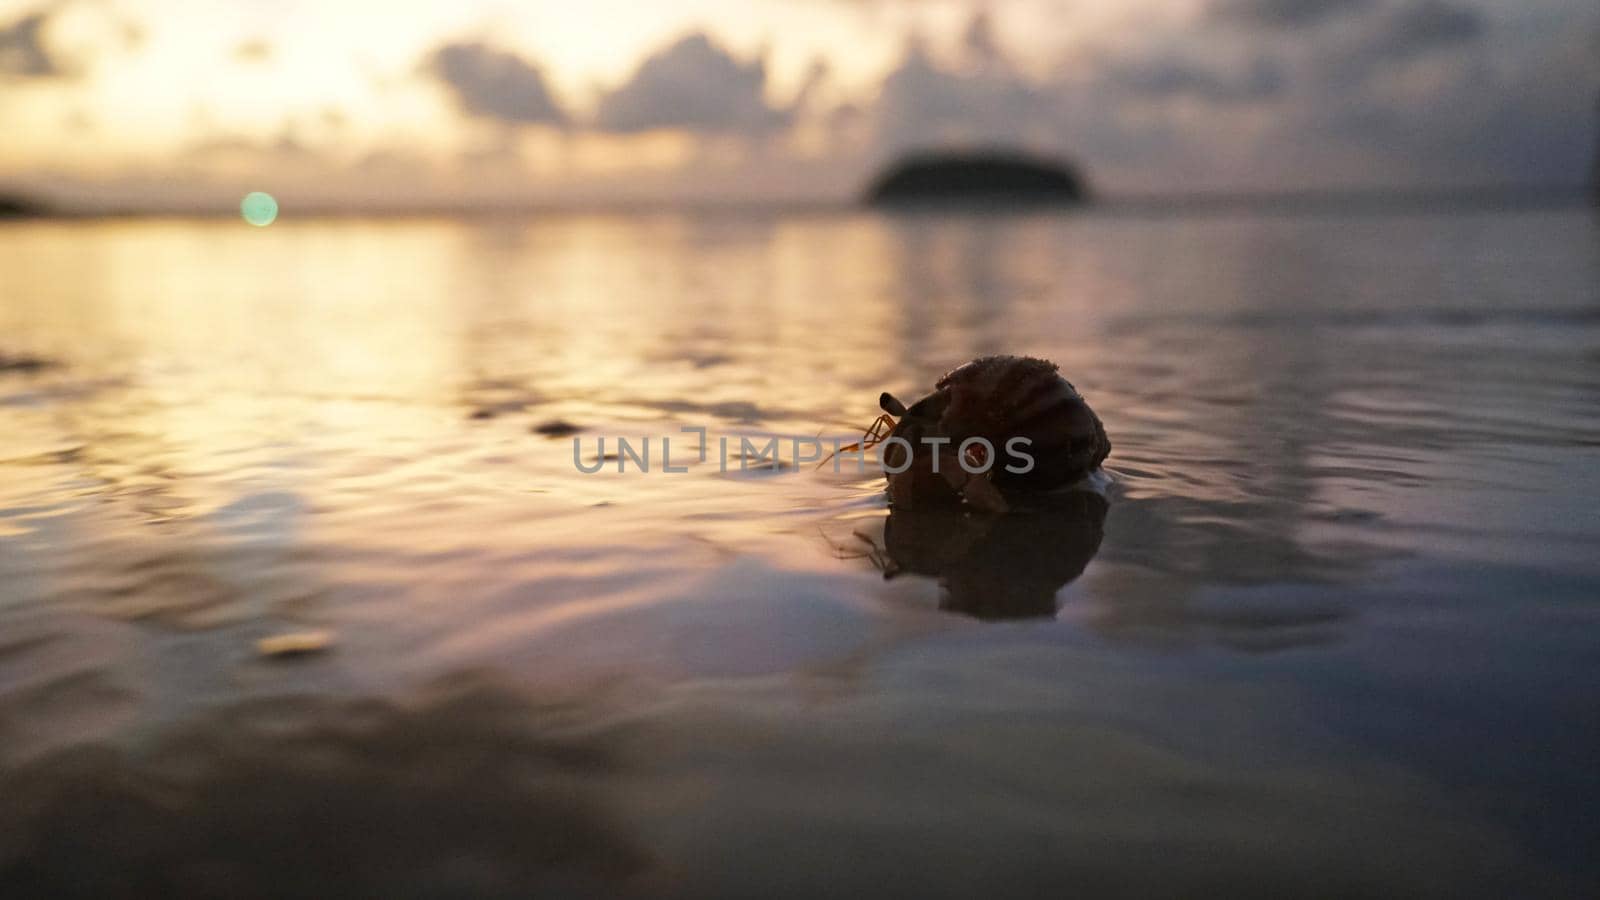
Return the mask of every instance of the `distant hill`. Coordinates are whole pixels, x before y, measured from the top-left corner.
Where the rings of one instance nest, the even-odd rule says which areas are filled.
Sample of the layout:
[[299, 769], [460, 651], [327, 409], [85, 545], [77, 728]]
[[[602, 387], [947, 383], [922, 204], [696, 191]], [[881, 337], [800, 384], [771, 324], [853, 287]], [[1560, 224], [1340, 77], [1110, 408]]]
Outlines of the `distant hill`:
[[1067, 163], [1012, 151], [918, 153], [896, 161], [871, 183], [863, 200], [876, 206], [936, 205], [987, 206], [1040, 205], [1076, 205], [1088, 201], [1086, 183], [1075, 167]]
[[0, 193], [0, 219], [13, 218], [27, 218], [42, 217], [50, 214], [50, 210], [44, 205], [25, 197], [18, 195]]

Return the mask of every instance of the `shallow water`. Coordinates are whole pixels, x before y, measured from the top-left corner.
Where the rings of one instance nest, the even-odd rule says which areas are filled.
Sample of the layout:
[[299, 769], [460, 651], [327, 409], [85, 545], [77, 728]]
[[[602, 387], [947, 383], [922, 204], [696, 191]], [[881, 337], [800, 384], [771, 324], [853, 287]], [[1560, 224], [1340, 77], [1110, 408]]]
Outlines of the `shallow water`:
[[[1571, 210], [1490, 214], [900, 217], [845, 213], [572, 216], [527, 220], [282, 221], [266, 229], [206, 220], [17, 224], [0, 226], [0, 358], [50, 361], [0, 370], [0, 884], [52, 893], [475, 894], [963, 896], [1047, 887], [1093, 894], [1588, 895], [1598, 887], [1600, 752], [1600, 219]], [[804, 466], [720, 471], [719, 437], [850, 437], [875, 417], [880, 390], [914, 398], [952, 364], [997, 351], [1049, 356], [1089, 399], [1111, 433], [1109, 508], [1091, 496], [999, 526], [889, 514], [876, 477]], [[672, 438], [677, 474], [575, 470], [571, 437], [536, 432], [552, 422], [574, 423], [585, 460], [603, 437]], [[299, 659], [262, 659], [257, 640], [312, 629], [331, 632], [331, 648]], [[712, 452], [701, 464], [683, 427], [706, 427]]]

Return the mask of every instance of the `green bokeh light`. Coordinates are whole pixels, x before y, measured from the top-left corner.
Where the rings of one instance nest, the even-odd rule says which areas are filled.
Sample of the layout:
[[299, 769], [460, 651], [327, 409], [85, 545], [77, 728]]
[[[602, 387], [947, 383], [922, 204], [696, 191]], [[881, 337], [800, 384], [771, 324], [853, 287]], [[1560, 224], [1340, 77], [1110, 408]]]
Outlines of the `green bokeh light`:
[[251, 192], [244, 197], [240, 205], [242, 215], [246, 222], [255, 226], [262, 227], [272, 224], [277, 217], [279, 210], [277, 201], [269, 194], [262, 192]]

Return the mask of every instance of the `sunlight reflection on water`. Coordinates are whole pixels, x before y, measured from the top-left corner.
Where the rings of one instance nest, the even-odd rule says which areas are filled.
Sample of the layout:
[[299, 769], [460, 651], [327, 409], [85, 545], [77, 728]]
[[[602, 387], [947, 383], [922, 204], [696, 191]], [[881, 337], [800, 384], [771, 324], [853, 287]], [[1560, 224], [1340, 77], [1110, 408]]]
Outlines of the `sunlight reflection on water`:
[[[625, 755], [595, 785], [562, 770], [561, 783], [605, 795], [594, 846], [617, 866], [487, 841], [483, 853], [523, 853], [523, 861], [458, 883], [515, 893], [532, 865], [668, 893], [741, 892], [780, 874], [801, 893], [848, 859], [864, 886], [893, 868], [930, 893], [960, 893], [983, 880], [1152, 889], [1206, 883], [1285, 891], [1308, 865], [1355, 893], [1575, 885], [1591, 879], [1593, 703], [1600, 379], [1600, 244], [1593, 218], [1573, 212], [1485, 216], [976, 217], [730, 214], [280, 223], [262, 230], [180, 221], [5, 225], [0, 234], [0, 351], [58, 361], [58, 366], [0, 373], [0, 780], [43, 768], [38, 806], [0, 837], [0, 872], [50, 881], [48, 866], [18, 869], [14, 852], [75, 815], [48, 794], [72, 747], [119, 748], [92, 770], [160, 780], [142, 767], [266, 697], [305, 696], [306, 729], [339, 703], [392, 703], [465, 670], [517, 697], [596, 695], [584, 729], [650, 734], [661, 755]], [[874, 417], [880, 390], [917, 397], [949, 366], [995, 351], [1051, 357], [1104, 418], [1114, 444], [1110, 511], [1058, 576], [1045, 546], [1027, 584], [990, 547], [960, 551], [891, 581], [850, 545], [942, 541], [946, 528], [904, 523], [890, 535], [878, 479], [823, 471], [723, 478], [713, 459], [683, 475], [575, 472], [570, 439], [536, 433], [547, 422], [575, 423], [586, 448], [600, 435], [676, 436], [685, 424], [719, 435], [851, 436]], [[254, 658], [257, 639], [311, 628], [339, 636], [330, 652], [285, 666]], [[386, 791], [434, 809], [402, 770], [376, 769], [342, 814], [365, 815]], [[1038, 620], [988, 626], [940, 608], [994, 617], [984, 598], [1013, 588]], [[233, 776], [234, 750], [215, 750], [219, 774], [185, 782], [202, 796]], [[454, 753], [471, 758], [486, 733], [467, 727]], [[137, 868], [183, 847], [107, 862]], [[1469, 759], [1452, 749], [1464, 734], [1483, 742]], [[398, 852], [412, 834], [358, 852]], [[293, 758], [277, 776], [305, 787]]]

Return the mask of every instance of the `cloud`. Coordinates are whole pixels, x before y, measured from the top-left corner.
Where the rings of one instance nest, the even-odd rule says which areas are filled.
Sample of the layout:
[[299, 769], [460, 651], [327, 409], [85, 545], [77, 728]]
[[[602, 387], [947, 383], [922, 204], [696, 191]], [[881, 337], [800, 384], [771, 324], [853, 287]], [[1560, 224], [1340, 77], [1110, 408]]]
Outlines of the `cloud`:
[[31, 11], [0, 26], [0, 80], [80, 80], [100, 64], [126, 57], [141, 47], [144, 41], [144, 29], [137, 21], [100, 0], [46, 0]]
[[[432, 191], [491, 200], [509, 191], [564, 197], [801, 197], [820, 189], [842, 198], [893, 153], [938, 144], [1009, 144], [1076, 159], [1105, 192], [1577, 182], [1586, 173], [1593, 151], [1595, 93], [1600, 87], [1600, 13], [1576, 0], [1565, 18], [1489, 6], [1491, 0], [1197, 0], [1171, 16], [1140, 16], [1141, 28], [1089, 27], [1053, 52], [1035, 40], [1014, 54], [1005, 37], [1025, 37], [1031, 11], [993, 2], [985, 13], [954, 22], [970, 0], [949, 0], [951, 6], [924, 22], [897, 22], [935, 39], [907, 42], [903, 55], [877, 80], [856, 86], [831, 80], [826, 65], [815, 65], [801, 86], [774, 99], [766, 53], [737, 54], [703, 32], [652, 47], [625, 78], [596, 94], [592, 108], [564, 107], [534, 59], [488, 43], [455, 40], [426, 52], [419, 69], [467, 115], [510, 125], [551, 124], [567, 131], [467, 128], [463, 135], [483, 145], [469, 154], [419, 157], [397, 137], [360, 140], [366, 129], [287, 119], [278, 140], [200, 142], [171, 165], [223, 181], [283, 171], [286, 191], [295, 178], [360, 199]], [[39, 11], [0, 28], [0, 76], [39, 77], [85, 57], [61, 42], [79, 32], [33, 0]], [[610, 161], [660, 153], [646, 165], [583, 169], [584, 148], [592, 144]], [[685, 132], [667, 141], [632, 137], [658, 129]], [[1167, 10], [1163, 0], [1138, 0], [1137, 11]], [[191, 132], [216, 134], [215, 122], [194, 124]], [[363, 164], [342, 150], [372, 154]]]
[[1313, 173], [1341, 172], [1346, 182], [1431, 184], [1494, 183], [1569, 184], [1578, 182], [1592, 147], [1594, 96], [1600, 85], [1600, 56], [1594, 52], [1593, 28], [1600, 23], [1592, 14], [1574, 22], [1561, 34], [1512, 26], [1497, 31], [1478, 8], [1442, 0], [1405, 0], [1383, 4], [1350, 19], [1345, 27], [1322, 31], [1296, 42], [1293, 85], [1254, 142], [1258, 158], [1270, 153]]
[[[1259, 0], [1213, 5], [1205, 18], [1073, 51], [1047, 74], [1028, 75], [1006, 57], [985, 17], [971, 24], [947, 61], [914, 42], [860, 115], [871, 123], [877, 156], [928, 144], [1010, 143], [1079, 158], [1096, 180], [1113, 185], [1210, 189], [1343, 185], [1575, 182], [1592, 150], [1595, 90], [1600, 87], [1600, 55], [1581, 21], [1558, 41], [1546, 31], [1496, 31], [1478, 9], [1446, 0], [1322, 0]], [[1225, 6], [1233, 18], [1214, 15]]]
[[1600, 86], [1600, 58], [1596, 38], [1600, 20], [1577, 21], [1563, 35], [1494, 33], [1475, 11], [1423, 1], [1390, 11], [1365, 37], [1364, 69], [1353, 73], [1361, 80], [1340, 82], [1338, 69], [1322, 86], [1322, 111], [1314, 124], [1331, 138], [1383, 155], [1409, 168], [1419, 178], [1570, 184], [1579, 182], [1593, 146], [1595, 92]]
[[702, 33], [691, 34], [646, 58], [624, 84], [601, 96], [593, 123], [601, 130], [629, 133], [663, 129], [679, 129], [696, 132], [759, 135], [779, 129], [790, 123], [792, 109], [774, 107], [766, 99], [766, 66], [761, 57], [742, 62]]
[[[900, 63], [883, 81], [876, 100], [860, 112], [870, 123], [877, 156], [937, 145], [1015, 145], [1050, 154], [1073, 156], [1114, 170], [1143, 165], [1169, 173], [1201, 161], [1195, 146], [1204, 143], [1213, 123], [1223, 132], [1232, 127], [1234, 111], [1276, 101], [1289, 89], [1289, 73], [1273, 58], [1257, 55], [1238, 61], [1174, 53], [1160, 42], [1091, 51], [1050, 74], [1031, 75], [1013, 62], [995, 40], [986, 15], [979, 13], [964, 33], [957, 61], [941, 62], [922, 42], [910, 42]], [[1211, 111], [1196, 123], [1182, 124], [1177, 111], [1180, 104]]]
[[1485, 35], [1486, 25], [1482, 14], [1475, 9], [1455, 5], [1444, 0], [1418, 0], [1385, 10], [1370, 35], [1367, 51], [1372, 57], [1386, 59], [1405, 59], [1432, 51], [1456, 47], [1477, 41]]
[[963, 46], [968, 56], [982, 65], [993, 65], [1003, 59], [1003, 54], [999, 46], [990, 14], [986, 8], [980, 8], [972, 17], [962, 36]]
[[1212, 16], [1220, 20], [1260, 26], [1283, 28], [1296, 28], [1314, 25], [1350, 14], [1367, 10], [1373, 6], [1375, 0], [1216, 0], [1211, 7]]
[[252, 39], [237, 44], [232, 53], [233, 59], [237, 62], [245, 64], [263, 63], [269, 61], [273, 54], [273, 45], [264, 39]]
[[1235, 70], [1178, 57], [1158, 57], [1110, 64], [1103, 76], [1113, 85], [1122, 91], [1148, 98], [1192, 98], [1220, 104], [1266, 100], [1282, 93], [1287, 87], [1287, 74], [1276, 61], [1265, 57], [1258, 58]]
[[190, 142], [184, 149], [181, 157], [185, 164], [202, 170], [231, 171], [282, 171], [293, 168], [321, 167], [329, 164], [323, 155], [286, 130], [273, 139], [267, 140], [235, 135], [219, 134]]
[[50, 12], [40, 10], [25, 15], [11, 23], [0, 28], [0, 77], [25, 78], [48, 78], [66, 76], [67, 70], [51, 52], [44, 39], [44, 31], [50, 17]]
[[[1380, 0], [1215, 0], [1209, 8], [1210, 20], [1218, 24], [1290, 34], [1298, 46], [1311, 52], [1324, 51], [1353, 54], [1365, 61], [1406, 58], [1475, 41], [1484, 35], [1488, 26], [1480, 10], [1446, 0], [1401, 0], [1387, 3]], [[1309, 33], [1313, 27], [1336, 21], [1348, 26], [1330, 38], [1324, 33]]]
[[[1481, 89], [1498, 90], [1486, 73], [1467, 70], [1481, 64], [1488, 46], [1488, 24], [1479, 10], [1442, 0], [1405, 0], [1375, 8], [1366, 15], [1354, 17], [1345, 27], [1307, 39], [1298, 35], [1291, 52], [1298, 58], [1302, 94], [1324, 117], [1380, 116], [1414, 98], [1420, 84], [1428, 84], [1427, 92], [1440, 97], [1466, 79], [1479, 79]], [[1500, 50], [1509, 62], [1538, 53], [1538, 48], [1504, 43]]]
[[497, 49], [481, 42], [457, 42], [441, 46], [430, 55], [424, 66], [452, 93], [460, 108], [468, 114], [518, 125], [548, 124], [561, 125], [566, 123], [567, 117], [548, 89], [542, 70], [516, 53]]
[[890, 149], [934, 143], [1029, 143], [1038, 138], [1039, 126], [1052, 119], [1052, 86], [1034, 82], [1012, 69], [998, 49], [990, 46], [987, 60], [978, 68], [965, 71], [939, 64], [920, 42], [911, 42], [901, 63], [883, 80], [873, 112], [879, 141]]
[[1273, 31], [1296, 32], [1296, 41], [1309, 43], [1321, 37], [1302, 33], [1313, 27], [1335, 21], [1353, 23], [1348, 30], [1360, 44], [1356, 49], [1372, 58], [1400, 58], [1475, 41], [1486, 33], [1487, 24], [1479, 9], [1445, 0], [1401, 0], [1395, 3], [1378, 0], [1215, 0], [1210, 7], [1210, 20], [1220, 24]]
[[131, 19], [124, 19], [116, 24], [118, 36], [123, 49], [128, 50], [136, 50], [142, 48], [148, 37], [144, 26], [138, 22]]

